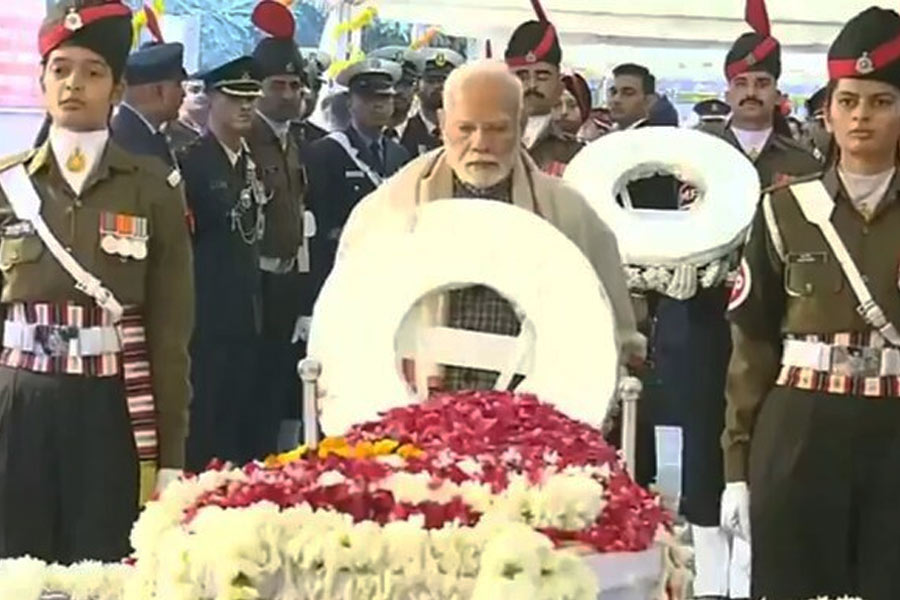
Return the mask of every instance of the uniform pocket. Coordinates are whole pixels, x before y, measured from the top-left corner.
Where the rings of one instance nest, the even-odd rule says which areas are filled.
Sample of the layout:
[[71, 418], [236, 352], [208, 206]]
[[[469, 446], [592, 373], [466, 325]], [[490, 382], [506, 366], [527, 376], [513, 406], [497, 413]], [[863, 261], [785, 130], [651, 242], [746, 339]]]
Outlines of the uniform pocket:
[[0, 269], [6, 271], [19, 264], [36, 262], [42, 254], [44, 249], [44, 245], [41, 239], [36, 235], [30, 235], [21, 237], [8, 237], [0, 238]]
[[826, 252], [811, 252], [809, 253], [789, 253], [786, 257], [784, 276], [785, 291], [790, 295], [797, 297], [806, 297], [818, 294], [833, 294], [841, 291], [843, 286], [843, 274], [839, 264]]

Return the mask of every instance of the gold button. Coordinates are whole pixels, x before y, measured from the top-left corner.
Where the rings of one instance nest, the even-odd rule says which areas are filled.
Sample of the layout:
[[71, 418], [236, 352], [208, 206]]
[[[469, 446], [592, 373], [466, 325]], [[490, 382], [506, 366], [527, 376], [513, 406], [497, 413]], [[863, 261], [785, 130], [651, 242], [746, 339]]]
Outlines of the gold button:
[[814, 291], [814, 287], [812, 283], [806, 283], [804, 287], [806, 294], [810, 294]]
[[16, 260], [18, 260], [19, 256], [19, 251], [17, 250], [13, 250], [11, 253], [11, 259]]
[[76, 198], [74, 201], [74, 204], [75, 208], [79, 208], [83, 206], [83, 204], [81, 200]]

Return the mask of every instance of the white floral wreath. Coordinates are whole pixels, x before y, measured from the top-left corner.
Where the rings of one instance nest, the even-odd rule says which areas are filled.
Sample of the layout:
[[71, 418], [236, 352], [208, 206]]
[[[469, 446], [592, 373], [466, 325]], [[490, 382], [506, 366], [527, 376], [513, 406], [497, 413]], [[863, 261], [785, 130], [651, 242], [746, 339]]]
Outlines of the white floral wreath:
[[[616, 234], [627, 271], [629, 287], [635, 291], [665, 291], [679, 266], [686, 264], [696, 266], [699, 286], [703, 288], [717, 286], [735, 266], [733, 256], [743, 243], [759, 199], [760, 185], [755, 168], [743, 154], [722, 139], [699, 131], [666, 127], [649, 127], [613, 133], [591, 143], [580, 152], [566, 169], [565, 177], [585, 198], [598, 215]], [[627, 197], [627, 183], [656, 174], [671, 174], [695, 187], [699, 198], [688, 210], [634, 210], [619, 203], [619, 196]]]

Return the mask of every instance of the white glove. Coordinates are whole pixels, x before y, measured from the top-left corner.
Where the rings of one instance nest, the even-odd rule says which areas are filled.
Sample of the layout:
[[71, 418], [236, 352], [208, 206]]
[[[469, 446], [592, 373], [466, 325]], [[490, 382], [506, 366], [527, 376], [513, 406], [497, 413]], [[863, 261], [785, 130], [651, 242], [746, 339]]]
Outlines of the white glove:
[[714, 261], [705, 268], [700, 278], [700, 286], [705, 289], [715, 288], [723, 284], [727, 278], [729, 273], [730, 262], [727, 258]]
[[183, 475], [182, 471], [178, 469], [163, 468], [158, 471], [155, 489], [155, 492], [157, 496], [161, 495], [169, 484], [179, 479]]
[[750, 523], [750, 496], [747, 482], [730, 482], [726, 486], [721, 499], [720, 522], [721, 527], [735, 536], [749, 542], [751, 538]]
[[697, 266], [688, 264], [682, 264], [675, 269], [672, 279], [665, 292], [665, 295], [676, 300], [686, 300], [693, 297], [697, 291]]

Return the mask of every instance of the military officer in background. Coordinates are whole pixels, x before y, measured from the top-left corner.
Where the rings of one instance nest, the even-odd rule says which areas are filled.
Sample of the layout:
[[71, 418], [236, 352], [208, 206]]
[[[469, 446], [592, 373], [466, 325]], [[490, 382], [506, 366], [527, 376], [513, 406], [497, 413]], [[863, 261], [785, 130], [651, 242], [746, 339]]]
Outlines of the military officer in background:
[[292, 122], [291, 132], [295, 137], [300, 148], [327, 135], [329, 131], [312, 122], [311, 118], [317, 109], [326, 79], [326, 75], [331, 64], [331, 57], [325, 52], [314, 52], [304, 57], [306, 71], [305, 75], [307, 87], [305, 91], [300, 118]]
[[205, 92], [203, 81], [193, 76], [181, 82], [185, 95], [181, 106], [178, 112], [178, 118], [167, 123], [164, 129], [172, 150], [177, 153], [183, 149], [204, 133], [209, 111], [209, 102]]
[[255, 101], [261, 94], [260, 74], [252, 57], [241, 57], [201, 74], [211, 103], [207, 132], [184, 150], [179, 157], [185, 181], [187, 201], [192, 214], [197, 318], [191, 346], [193, 397], [190, 435], [187, 446], [188, 465], [191, 470], [201, 470], [214, 457], [242, 464], [253, 456], [255, 434], [247, 425], [257, 418], [258, 393], [256, 389], [262, 318], [262, 308], [259, 248], [264, 229], [264, 214], [267, 194], [260, 180], [261, 174], [247, 146], [246, 138], [251, 135]]
[[[153, 156], [159, 159], [170, 169], [174, 169], [176, 161], [167, 137], [163, 130], [166, 124], [177, 119], [179, 110], [185, 95], [182, 85], [185, 75], [183, 64], [183, 46], [179, 43], [149, 43], [129, 56], [125, 71], [126, 90], [124, 98], [111, 122], [112, 137], [121, 147], [136, 154]], [[179, 173], [172, 171], [172, 180], [175, 185], [180, 181]]]
[[421, 50], [423, 66], [423, 75], [417, 93], [419, 109], [410, 119], [400, 141], [412, 158], [421, 155], [442, 145], [441, 133], [439, 125], [438, 111], [443, 108], [443, 90], [445, 81], [451, 72], [466, 62], [464, 57], [451, 49], [427, 47]]
[[702, 130], [723, 138], [743, 152], [756, 166], [763, 189], [785, 177], [802, 175], [814, 172], [820, 168], [819, 162], [798, 142], [776, 130], [774, 121], [776, 108], [781, 98], [778, 88], [778, 80], [782, 72], [780, 43], [770, 35], [768, 20], [761, 17], [751, 19], [754, 31], [743, 34], [733, 44], [726, 56], [725, 73], [728, 84], [726, 99], [732, 110], [730, 119], [722, 123], [711, 123]]
[[553, 125], [553, 109], [559, 102], [564, 87], [560, 68], [562, 53], [556, 29], [548, 19], [538, 0], [533, 0], [538, 19], [522, 23], [513, 33], [508, 43], [505, 54], [506, 62], [512, 72], [523, 82], [525, 106], [528, 118], [523, 141], [531, 156], [542, 170], [550, 174], [561, 176], [566, 166], [583, 145], [574, 137], [564, 133]]
[[187, 346], [193, 323], [193, 296], [190, 243], [179, 194], [166, 180], [168, 171], [156, 160], [127, 153], [109, 138], [108, 116], [123, 92], [122, 77], [132, 37], [130, 8], [118, 1], [64, 0], [51, 6], [39, 33], [42, 91], [51, 122], [47, 140], [38, 148], [0, 161], [0, 262], [4, 319], [0, 374], [0, 557], [30, 556], [64, 564], [88, 559], [115, 562], [130, 554], [129, 533], [138, 513], [139, 468], [160, 466], [157, 491], [177, 476], [183, 466], [189, 395]]
[[311, 145], [306, 155], [306, 166], [309, 179], [308, 202], [317, 223], [317, 234], [312, 238], [310, 259], [315, 291], [320, 290], [333, 265], [340, 233], [351, 211], [361, 198], [372, 192], [406, 163], [411, 157], [401, 145], [383, 135], [383, 131], [393, 115], [394, 86], [401, 76], [401, 67], [397, 63], [380, 59], [366, 59], [351, 65], [338, 74], [335, 82], [348, 88], [351, 123], [346, 129], [334, 132]]
[[722, 440], [728, 484], [723, 499], [722, 522], [753, 543], [753, 595], [771, 600], [845, 595], [873, 600], [900, 598], [900, 469], [900, 394], [898, 259], [900, 252], [900, 181], [897, 172], [900, 131], [900, 61], [893, 49], [900, 46], [900, 16], [892, 10], [869, 8], [847, 22], [828, 52], [829, 79], [824, 118], [837, 146], [836, 159], [822, 174], [778, 186], [767, 194], [754, 220], [730, 306], [734, 345], [728, 376], [726, 426]]
[[394, 105], [394, 111], [389, 123], [385, 128], [384, 136], [399, 143], [406, 130], [410, 119], [410, 111], [412, 107], [414, 95], [417, 89], [422, 75], [423, 65], [421, 54], [406, 47], [400, 46], [388, 46], [371, 51], [368, 57], [393, 61], [401, 66], [401, 76], [395, 86]]
[[692, 110], [697, 116], [698, 120], [696, 128], [702, 130], [709, 126], [719, 123], [720, 124], [726, 123], [731, 112], [731, 107], [725, 102], [717, 98], [706, 99], [695, 104]]
[[303, 232], [304, 199], [306, 181], [296, 140], [290, 133], [291, 123], [300, 116], [306, 82], [306, 65], [293, 39], [294, 19], [290, 9], [280, 2], [263, 1], [254, 12], [253, 21], [258, 27], [273, 34], [259, 42], [253, 54], [262, 78], [262, 96], [258, 99], [248, 142], [260, 178], [265, 187], [268, 199], [265, 209], [265, 229], [260, 248], [260, 261], [263, 307], [262, 356], [259, 372], [256, 418], [245, 425], [257, 432], [255, 456], [261, 457], [276, 450], [280, 424], [285, 421], [284, 435], [290, 440], [283, 445], [295, 447], [299, 442], [299, 429], [288, 426], [299, 421], [299, 383], [296, 367], [301, 354], [291, 338], [300, 312], [301, 283], [297, 255], [306, 251]]
[[824, 115], [824, 107], [827, 88], [820, 88], [807, 101], [805, 105], [807, 114], [806, 119], [806, 127], [804, 135], [804, 142], [816, 158], [823, 162], [828, 158], [831, 145], [831, 135], [825, 124]]

